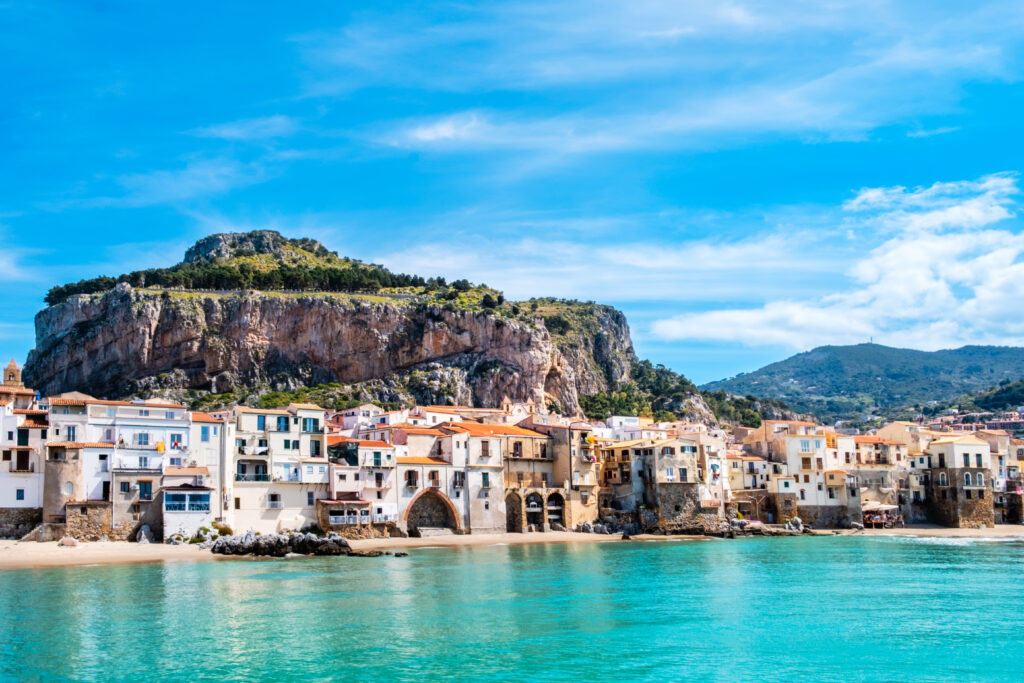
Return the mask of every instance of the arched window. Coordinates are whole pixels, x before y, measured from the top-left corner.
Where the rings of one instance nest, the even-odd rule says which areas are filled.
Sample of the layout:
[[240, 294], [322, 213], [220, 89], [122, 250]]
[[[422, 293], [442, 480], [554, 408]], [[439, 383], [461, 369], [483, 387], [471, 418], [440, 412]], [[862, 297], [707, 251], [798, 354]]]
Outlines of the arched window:
[[977, 486], [984, 486], [984, 478], [982, 474], [983, 473], [977, 473], [976, 476], [976, 482]]
[[971, 486], [972, 484], [971, 477], [970, 473], [965, 473], [964, 476], [965, 482], [965, 486]]
[[945, 472], [940, 472], [939, 478], [939, 482], [940, 486], [946, 486], [947, 484], [947, 476]]

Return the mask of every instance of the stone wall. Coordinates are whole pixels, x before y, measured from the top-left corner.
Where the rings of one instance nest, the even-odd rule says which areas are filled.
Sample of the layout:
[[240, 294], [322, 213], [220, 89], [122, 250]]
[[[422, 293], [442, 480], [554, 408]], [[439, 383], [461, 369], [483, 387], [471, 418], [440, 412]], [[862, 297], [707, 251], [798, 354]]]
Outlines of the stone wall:
[[20, 539], [29, 533], [42, 522], [42, 508], [0, 508], [0, 539]]
[[99, 541], [105, 536], [111, 540], [126, 540], [122, 538], [115, 538], [112, 532], [112, 509], [109, 502], [91, 502], [69, 503], [66, 507], [66, 533], [78, 540], [91, 541]]
[[826, 506], [800, 505], [797, 514], [803, 524], [818, 527], [839, 527], [851, 523], [848, 507], [844, 506]]
[[[928, 506], [930, 521], [949, 527], [958, 528], [977, 528], [981, 526], [993, 527], [995, 519], [993, 494], [991, 490], [981, 489], [964, 489], [961, 485], [964, 472], [970, 472], [974, 476], [984, 470], [964, 469], [948, 469], [950, 486], [938, 486], [938, 477], [933, 474], [931, 479], [932, 485], [928, 494]], [[966, 497], [969, 492], [971, 497]]]
[[721, 524], [718, 508], [703, 508], [700, 503], [698, 483], [672, 483], [658, 482], [657, 489], [658, 528], [668, 533], [688, 533], [699, 534], [717, 531]]

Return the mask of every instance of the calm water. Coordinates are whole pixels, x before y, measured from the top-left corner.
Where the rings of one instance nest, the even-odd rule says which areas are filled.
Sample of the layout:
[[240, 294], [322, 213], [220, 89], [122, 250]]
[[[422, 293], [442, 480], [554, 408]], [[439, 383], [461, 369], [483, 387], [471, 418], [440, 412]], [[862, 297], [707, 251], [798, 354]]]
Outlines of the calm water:
[[575, 677], [595, 681], [644, 679], [775, 680], [1020, 680], [1024, 657], [1021, 604], [1024, 543], [953, 540], [862, 538], [780, 538], [692, 543], [622, 543], [417, 550], [405, 558], [331, 558], [37, 570], [0, 573], [0, 677], [6, 680], [255, 678], [279, 680], [360, 680], [464, 678], [532, 681]]

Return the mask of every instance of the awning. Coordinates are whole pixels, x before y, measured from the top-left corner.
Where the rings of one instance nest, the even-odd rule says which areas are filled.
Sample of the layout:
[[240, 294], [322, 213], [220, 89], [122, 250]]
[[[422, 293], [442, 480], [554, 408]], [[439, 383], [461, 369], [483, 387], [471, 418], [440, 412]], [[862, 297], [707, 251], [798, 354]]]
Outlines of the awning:
[[898, 506], [890, 504], [883, 504], [876, 501], [868, 501], [862, 507], [863, 512], [886, 511], [890, 511], [898, 509]]

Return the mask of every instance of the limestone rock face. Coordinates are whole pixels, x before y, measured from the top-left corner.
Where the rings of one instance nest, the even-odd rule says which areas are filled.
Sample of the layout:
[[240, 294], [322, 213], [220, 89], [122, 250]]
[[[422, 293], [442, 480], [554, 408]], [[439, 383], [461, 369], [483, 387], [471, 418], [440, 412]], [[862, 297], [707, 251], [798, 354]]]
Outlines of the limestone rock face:
[[[627, 379], [635, 358], [625, 317], [610, 307], [592, 306], [595, 332], [571, 342], [554, 342], [541, 317], [528, 321], [433, 306], [337, 295], [299, 295], [251, 292], [215, 293], [138, 291], [123, 283], [105, 294], [74, 296], [36, 315], [36, 348], [30, 353], [25, 369], [26, 382], [46, 395], [75, 390], [106, 398], [118, 398], [144, 391], [168, 390], [225, 392], [239, 386], [264, 385], [279, 389], [334, 382], [345, 383], [384, 380], [412, 372], [427, 396], [484, 406], [498, 405], [503, 397], [546, 404], [555, 400], [565, 413], [577, 411], [579, 396], [604, 391]], [[199, 244], [194, 259], [211, 258], [225, 247], [221, 243]]]

